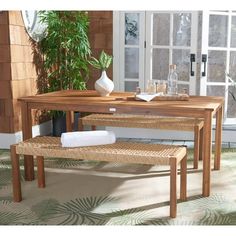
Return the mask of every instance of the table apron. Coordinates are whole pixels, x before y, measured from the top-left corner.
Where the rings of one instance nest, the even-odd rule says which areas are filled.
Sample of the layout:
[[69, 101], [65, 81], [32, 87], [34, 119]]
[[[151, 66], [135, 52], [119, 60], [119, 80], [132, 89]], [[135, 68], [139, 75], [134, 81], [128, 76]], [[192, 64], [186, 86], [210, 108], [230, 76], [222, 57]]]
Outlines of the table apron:
[[208, 111], [211, 109], [204, 109], [184, 108], [170, 108], [169, 110], [165, 107], [166, 108], [158, 107], [150, 107], [146, 108], [142, 107], [127, 106], [117, 105], [110, 105], [105, 104], [97, 106], [95, 104], [93, 105], [59, 105], [55, 104], [33, 103], [29, 103], [28, 106], [29, 109], [53, 110], [70, 111], [88, 112], [95, 113], [111, 113], [109, 114], [118, 113], [136, 114], [149, 115], [172, 116], [200, 118], [204, 118], [206, 111]]

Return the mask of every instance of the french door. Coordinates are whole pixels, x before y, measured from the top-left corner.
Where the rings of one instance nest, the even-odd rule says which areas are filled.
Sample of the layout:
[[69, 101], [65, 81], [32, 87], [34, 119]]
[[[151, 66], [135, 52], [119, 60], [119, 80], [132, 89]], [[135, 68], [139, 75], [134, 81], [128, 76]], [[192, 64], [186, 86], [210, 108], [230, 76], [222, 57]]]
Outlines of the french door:
[[144, 92], [148, 79], [163, 80], [167, 79], [169, 64], [176, 64], [179, 76], [178, 89], [180, 93], [185, 89], [191, 95], [198, 95], [221, 96], [225, 97], [224, 115], [224, 123], [223, 140], [228, 141], [236, 141], [236, 132], [232, 132], [236, 126], [236, 92], [235, 84], [231, 82], [225, 74], [229, 74], [232, 79], [236, 82], [236, 11], [137, 11], [117, 12], [113, 14], [113, 48], [114, 52], [113, 75], [116, 90], [125, 91], [135, 91], [138, 85]]
[[200, 95], [216, 95], [225, 97], [224, 115], [225, 119], [224, 124], [229, 125], [236, 124], [236, 102], [232, 96], [236, 96], [235, 89], [232, 82], [228, 78], [227, 73], [234, 81], [236, 78], [236, 12], [230, 11], [203, 11], [202, 32], [202, 67], [200, 91]]
[[178, 84], [178, 91], [180, 92], [185, 89], [188, 93], [194, 95], [196, 92], [196, 64], [197, 42], [197, 20], [198, 12], [185, 12], [155, 11], [155, 12], [146, 12], [146, 65], [145, 78], [148, 79], [166, 80], [168, 75], [169, 65], [172, 64], [176, 64], [179, 77]]
[[[190, 94], [194, 95], [196, 92], [196, 64], [197, 42], [197, 23], [198, 12], [176, 12], [166, 11], [144, 12], [135, 12], [116, 12], [114, 18], [118, 19], [114, 24], [114, 39], [115, 41], [114, 46], [118, 49], [115, 49], [114, 66], [114, 75], [115, 89], [123, 91], [135, 91], [136, 87], [140, 87], [144, 92], [148, 79], [160, 80], [166, 80], [168, 75], [169, 68], [169, 64], [176, 64], [179, 76], [178, 89], [180, 92], [184, 89]], [[116, 32], [119, 28], [119, 34]], [[116, 68], [119, 64], [119, 69]]]
[[144, 47], [145, 37], [145, 12], [113, 12], [113, 49], [114, 53], [113, 70], [113, 79], [115, 86], [115, 90], [126, 91], [135, 91], [137, 86], [143, 89], [145, 85], [145, 51]]

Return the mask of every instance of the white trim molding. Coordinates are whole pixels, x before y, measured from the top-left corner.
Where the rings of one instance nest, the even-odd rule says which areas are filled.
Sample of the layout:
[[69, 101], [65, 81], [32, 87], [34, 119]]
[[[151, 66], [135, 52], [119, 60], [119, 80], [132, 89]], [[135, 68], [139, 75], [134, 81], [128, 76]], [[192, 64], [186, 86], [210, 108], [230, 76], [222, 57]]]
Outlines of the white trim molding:
[[[0, 133], [0, 149], [9, 149], [10, 147], [10, 145], [15, 144], [21, 141], [22, 141], [22, 131], [18, 131], [20, 132], [12, 133]], [[32, 131], [33, 137], [40, 135], [47, 135], [51, 133], [52, 128], [52, 124], [51, 120], [46, 122], [39, 125], [36, 125], [32, 127]]]

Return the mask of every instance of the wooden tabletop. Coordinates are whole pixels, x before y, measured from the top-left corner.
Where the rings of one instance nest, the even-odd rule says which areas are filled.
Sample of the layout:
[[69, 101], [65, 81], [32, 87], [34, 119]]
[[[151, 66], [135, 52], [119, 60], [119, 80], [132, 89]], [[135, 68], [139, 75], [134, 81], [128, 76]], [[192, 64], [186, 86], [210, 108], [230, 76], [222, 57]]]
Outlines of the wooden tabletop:
[[194, 117], [201, 117], [203, 112], [206, 110], [211, 110], [214, 114], [220, 106], [222, 106], [225, 98], [216, 96], [190, 96], [188, 101], [153, 101], [147, 102], [134, 100], [134, 93], [124, 92], [113, 92], [107, 97], [101, 97], [96, 91], [90, 90], [81, 91], [75, 90], [64, 90], [55, 92], [20, 98], [19, 101], [26, 102], [28, 103], [30, 108], [47, 109], [55, 109], [67, 111], [71, 110], [98, 112], [111, 113], [118, 112], [116, 113], [124, 112], [128, 113], [155, 114], [159, 114], [168, 115], [170, 110], [176, 114], [189, 113], [194, 114]]

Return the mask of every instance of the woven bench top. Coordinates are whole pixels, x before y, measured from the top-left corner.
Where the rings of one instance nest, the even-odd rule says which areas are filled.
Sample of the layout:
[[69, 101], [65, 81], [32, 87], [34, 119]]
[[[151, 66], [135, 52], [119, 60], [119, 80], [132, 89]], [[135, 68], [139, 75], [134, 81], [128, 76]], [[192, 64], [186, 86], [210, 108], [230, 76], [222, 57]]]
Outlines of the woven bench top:
[[40, 156], [48, 157], [69, 158], [92, 160], [113, 162], [130, 163], [146, 164], [157, 165], [155, 164], [164, 165], [169, 165], [169, 160], [171, 157], [177, 159], [177, 164], [186, 154], [186, 147], [170, 145], [152, 144], [129, 142], [117, 142], [113, 144], [105, 145], [71, 148], [65, 148], [61, 147], [60, 138], [56, 137], [42, 136], [44, 137], [37, 137], [29, 139], [20, 143], [16, 145], [16, 153], [18, 154]]
[[107, 126], [125, 127], [140, 128], [149, 128], [173, 130], [179, 130], [192, 131], [195, 126], [199, 126], [199, 128], [202, 128], [204, 123], [202, 119], [193, 118], [171, 117], [156, 116], [146, 115], [141, 115], [121, 114], [92, 114], [81, 118], [83, 126], [84, 125]]

